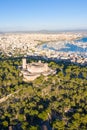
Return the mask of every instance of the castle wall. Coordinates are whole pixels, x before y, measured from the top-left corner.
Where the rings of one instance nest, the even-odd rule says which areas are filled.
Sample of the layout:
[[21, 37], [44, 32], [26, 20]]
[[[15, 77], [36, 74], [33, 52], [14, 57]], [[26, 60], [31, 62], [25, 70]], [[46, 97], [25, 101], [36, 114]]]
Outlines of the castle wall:
[[42, 73], [46, 71], [48, 71], [48, 67], [44, 65], [43, 64], [43, 68], [42, 66], [36, 67], [38, 66], [28, 66], [27, 69], [29, 72], [34, 73]]
[[24, 80], [28, 81], [32, 81], [36, 79], [36, 78], [40, 76], [40, 74], [34, 76], [30, 76], [24, 75]]

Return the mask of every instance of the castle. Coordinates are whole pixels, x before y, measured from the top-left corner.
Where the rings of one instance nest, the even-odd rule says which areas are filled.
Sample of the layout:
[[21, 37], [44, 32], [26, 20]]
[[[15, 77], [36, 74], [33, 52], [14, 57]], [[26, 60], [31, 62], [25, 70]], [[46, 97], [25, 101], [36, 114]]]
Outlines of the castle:
[[27, 81], [32, 81], [38, 77], [42, 75], [47, 76], [51, 74], [56, 74], [56, 70], [51, 70], [53, 69], [49, 68], [47, 63], [42, 63], [41, 61], [35, 62], [34, 62], [27, 64], [26, 59], [27, 58], [23, 58], [22, 61], [22, 67], [21, 72], [23, 75], [24, 80]]

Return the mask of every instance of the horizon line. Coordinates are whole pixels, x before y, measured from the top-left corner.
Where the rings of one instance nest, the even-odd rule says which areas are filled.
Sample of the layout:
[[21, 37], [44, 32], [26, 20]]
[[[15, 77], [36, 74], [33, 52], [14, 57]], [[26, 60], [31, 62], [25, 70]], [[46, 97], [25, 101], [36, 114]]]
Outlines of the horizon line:
[[29, 33], [33, 32], [37, 33], [35, 32], [39, 33], [42, 32], [43, 33], [48, 32], [46, 33], [53, 32], [74, 32], [78, 31], [76, 32], [81, 31], [87, 31], [87, 29], [61, 29], [57, 30], [59, 29], [55, 30], [56, 29], [52, 30], [48, 29], [49, 30], [44, 29], [40, 30], [7, 30], [9, 31], [4, 30], [0, 30], [0, 33], [12, 33], [10, 32], [14, 33], [19, 32], [19, 33], [24, 32], [26, 33], [31, 32]]

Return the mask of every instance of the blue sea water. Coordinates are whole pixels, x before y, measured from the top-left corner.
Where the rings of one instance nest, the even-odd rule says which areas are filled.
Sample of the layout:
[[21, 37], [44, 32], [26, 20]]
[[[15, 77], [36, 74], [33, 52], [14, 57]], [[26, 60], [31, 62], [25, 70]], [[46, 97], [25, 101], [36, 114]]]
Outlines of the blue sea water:
[[78, 40], [75, 41], [79, 42], [83, 42], [83, 43], [87, 42], [87, 37], [83, 37], [85, 38], [82, 38]]
[[[48, 44], [50, 43], [45, 43], [42, 45], [42, 49], [47, 49], [56, 51], [67, 52], [74, 52], [75, 53], [76, 52], [83, 53], [87, 52], [87, 47], [83, 48], [83, 47], [78, 46], [78, 43], [81, 42], [83, 44], [87, 43], [87, 37], [84, 37], [84, 38], [77, 40], [73, 41], [77, 43], [77, 44], [76, 45], [68, 42], [68, 43], [65, 44], [65, 47], [64, 47], [60, 49], [56, 49], [56, 47], [52, 46], [49, 47]], [[55, 44], [55, 43], [54, 42], [54, 44]]]
[[87, 52], [87, 48], [83, 48], [73, 44], [67, 43], [66, 46], [66, 48], [62, 48], [62, 49], [58, 51], [69, 52], [67, 51], [74, 52], [85, 52], [83, 53]]

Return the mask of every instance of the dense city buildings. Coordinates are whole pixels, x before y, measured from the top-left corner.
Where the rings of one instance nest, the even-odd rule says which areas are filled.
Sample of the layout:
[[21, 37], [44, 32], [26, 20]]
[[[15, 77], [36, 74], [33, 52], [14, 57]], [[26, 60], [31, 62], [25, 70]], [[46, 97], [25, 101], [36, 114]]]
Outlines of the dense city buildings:
[[81, 33], [69, 32], [71, 33], [66, 32], [66, 33], [48, 34], [35, 34], [25, 33], [14, 33], [0, 34], [0, 50], [1, 56], [5, 57], [9, 57], [28, 56], [41, 56], [45, 58], [46, 59], [50, 58], [54, 60], [55, 59], [60, 61], [63, 60], [70, 61], [74, 63], [86, 64], [87, 62], [87, 41], [86, 36], [87, 38], [87, 33]]

